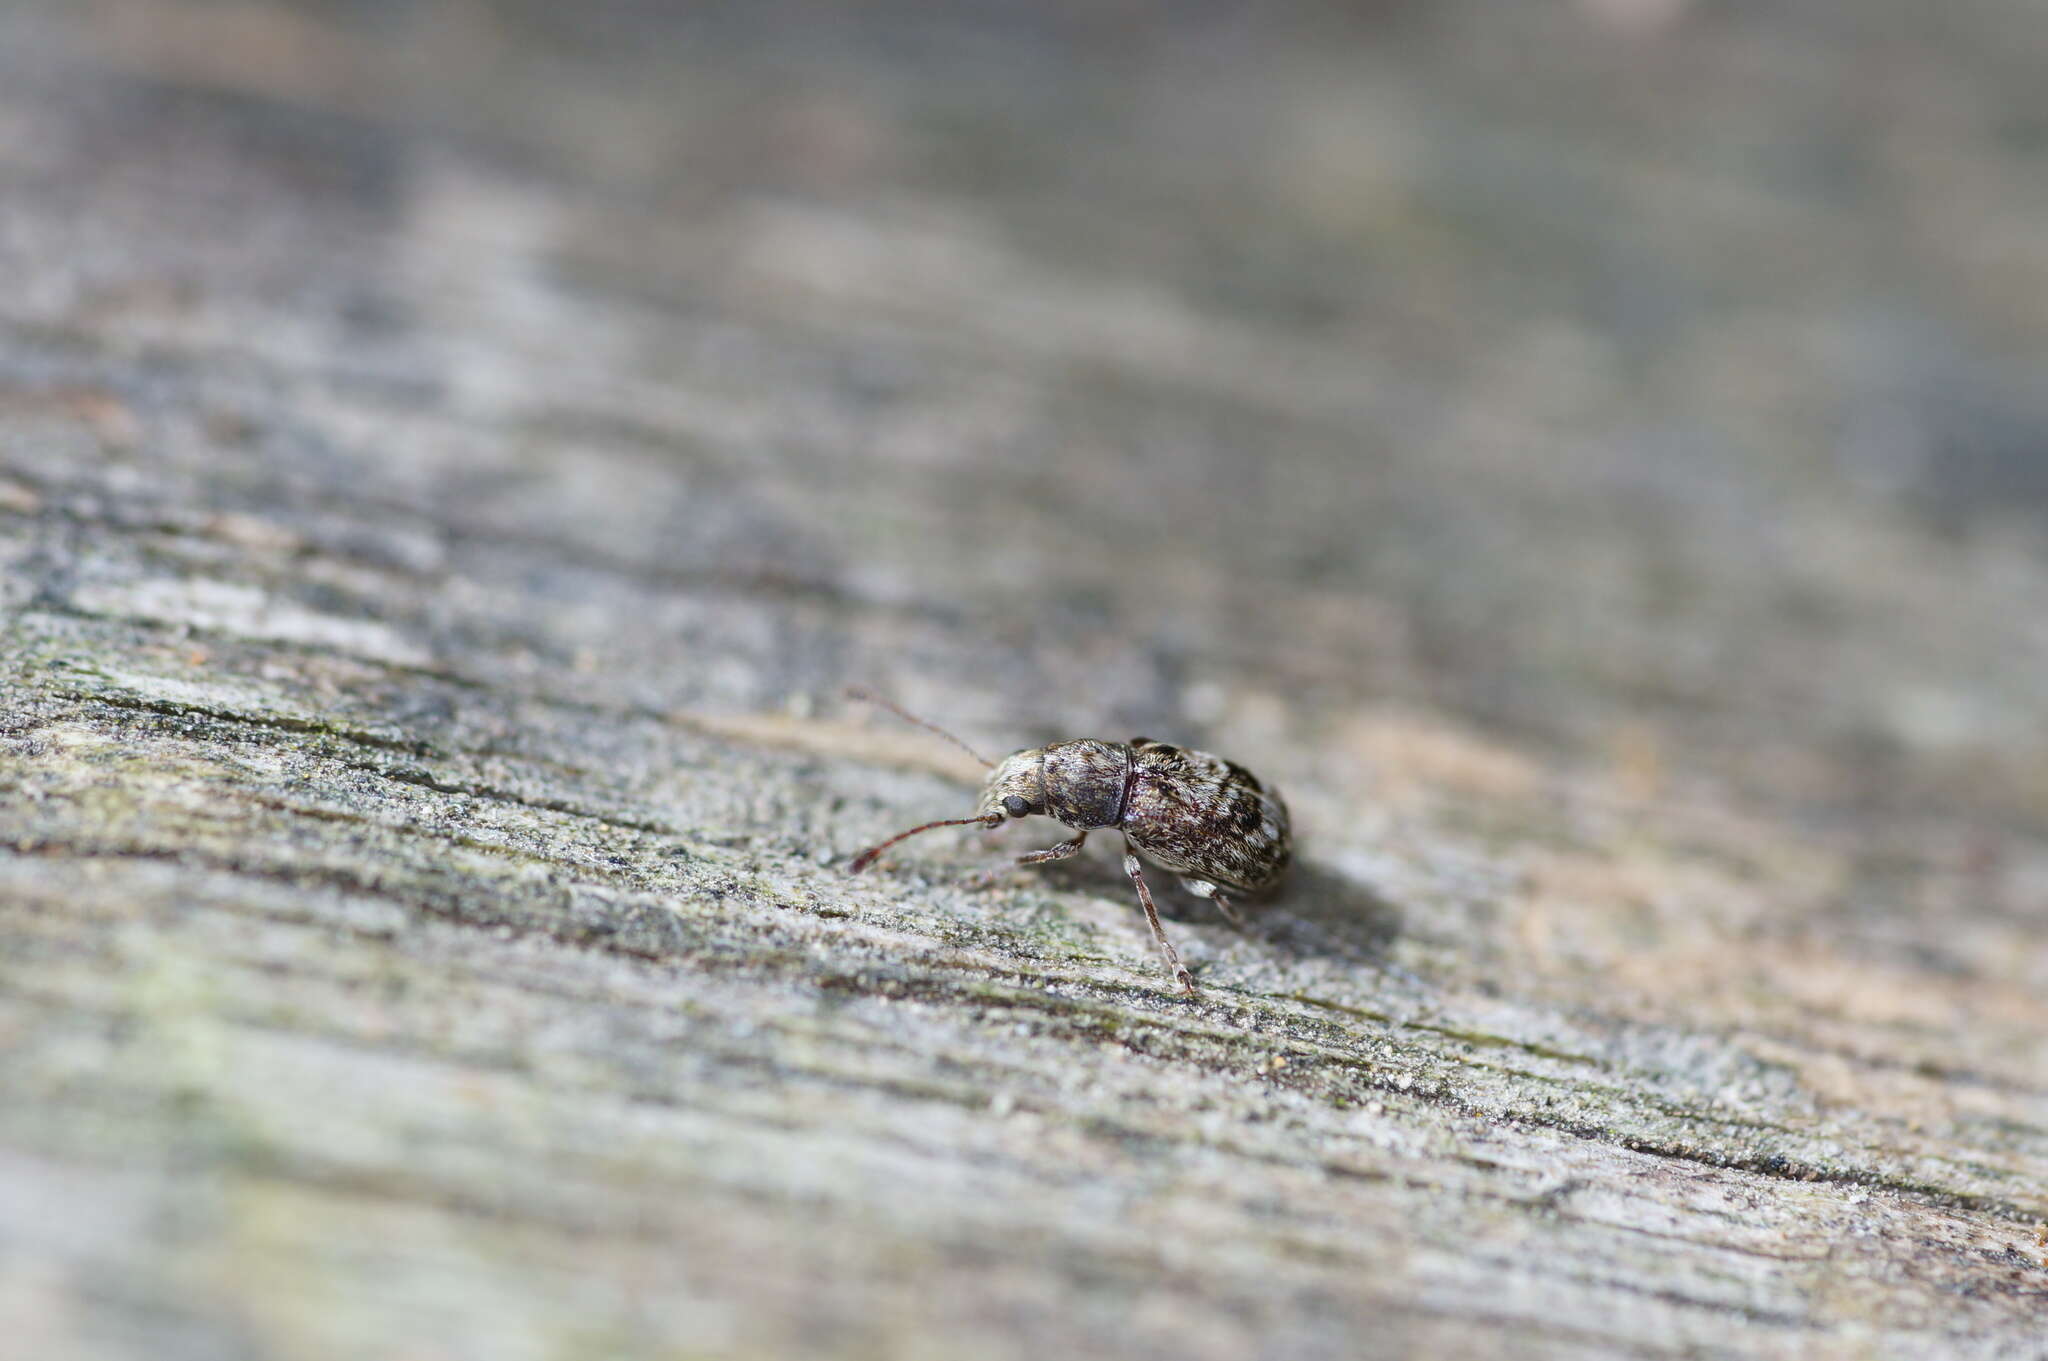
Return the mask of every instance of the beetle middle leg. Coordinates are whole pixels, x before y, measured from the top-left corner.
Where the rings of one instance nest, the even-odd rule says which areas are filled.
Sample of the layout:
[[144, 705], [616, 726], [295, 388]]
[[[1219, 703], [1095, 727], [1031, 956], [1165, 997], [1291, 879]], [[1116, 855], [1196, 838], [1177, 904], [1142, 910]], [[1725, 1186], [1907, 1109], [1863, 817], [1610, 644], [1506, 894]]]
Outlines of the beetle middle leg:
[[1177, 952], [1166, 936], [1137, 857], [1129, 848], [1127, 844], [1122, 866], [1136, 887], [1149, 927], [1171, 973], [1190, 997], [1196, 996], [1196, 990], [1191, 974], [1183, 965]]

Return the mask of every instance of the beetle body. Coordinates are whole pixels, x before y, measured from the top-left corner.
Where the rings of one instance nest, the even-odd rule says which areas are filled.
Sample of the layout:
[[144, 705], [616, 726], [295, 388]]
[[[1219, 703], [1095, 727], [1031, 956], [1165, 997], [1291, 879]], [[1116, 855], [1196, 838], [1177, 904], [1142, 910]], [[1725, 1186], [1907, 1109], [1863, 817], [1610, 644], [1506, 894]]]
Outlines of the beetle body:
[[1043, 814], [1079, 831], [1115, 829], [1150, 860], [1186, 878], [1253, 893], [1272, 887], [1282, 877], [1291, 854], [1290, 824], [1285, 802], [1244, 767], [1210, 754], [1140, 737], [1125, 743], [1080, 738], [1016, 752], [996, 766], [985, 786], [978, 816], [984, 820]]
[[1178, 876], [1187, 890], [1212, 900], [1234, 922], [1239, 921], [1222, 889], [1253, 894], [1273, 887], [1283, 876], [1291, 855], [1291, 822], [1283, 799], [1244, 767], [1210, 754], [1140, 737], [1125, 743], [1083, 738], [1021, 750], [994, 764], [974, 816], [925, 824], [860, 854], [850, 868], [859, 872], [894, 842], [932, 827], [976, 823], [992, 828], [1012, 819], [1043, 814], [1075, 829], [1076, 836], [1056, 846], [1019, 857], [1019, 864], [1043, 863], [1077, 854], [1091, 831], [1115, 830], [1126, 840], [1124, 864], [1170, 972], [1191, 996], [1193, 980], [1164, 934], [1135, 851]]

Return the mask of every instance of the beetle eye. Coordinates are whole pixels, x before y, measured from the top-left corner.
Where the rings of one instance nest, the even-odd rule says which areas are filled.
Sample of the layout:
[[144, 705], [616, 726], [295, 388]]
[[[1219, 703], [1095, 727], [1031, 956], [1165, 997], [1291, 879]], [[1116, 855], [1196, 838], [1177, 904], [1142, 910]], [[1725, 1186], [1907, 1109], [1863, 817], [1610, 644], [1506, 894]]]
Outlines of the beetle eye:
[[1010, 817], [1019, 818], [1027, 815], [1029, 811], [1029, 804], [1023, 797], [1015, 795], [1004, 797], [1003, 804]]

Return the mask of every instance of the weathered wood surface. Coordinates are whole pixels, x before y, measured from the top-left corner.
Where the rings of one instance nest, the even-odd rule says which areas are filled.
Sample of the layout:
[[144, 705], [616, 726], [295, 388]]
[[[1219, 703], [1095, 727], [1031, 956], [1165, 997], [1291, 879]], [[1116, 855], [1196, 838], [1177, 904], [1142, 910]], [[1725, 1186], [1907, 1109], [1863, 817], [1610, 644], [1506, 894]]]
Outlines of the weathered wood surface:
[[[2038, 371], [2048, 347], [2041, 30], [2024, 4], [1945, 4], [1938, 30], [1878, 29], [1858, 3], [1732, 14], [1678, 4], [1287, 10], [1153, 22], [1135, 7], [840, 16], [801, 8], [47, 0], [0, 13], [0, 1349], [21, 1357], [2048, 1356], [2048, 643]], [[965, 891], [995, 848], [935, 834], [856, 881], [849, 852], [969, 798], [948, 748], [836, 698], [865, 682], [997, 749], [1062, 735], [1152, 732], [1232, 753], [1284, 785], [1303, 829], [1301, 880], [1242, 937], [1169, 890], [1170, 926], [1205, 986], [1195, 1005], [1168, 988], [1108, 857]]]

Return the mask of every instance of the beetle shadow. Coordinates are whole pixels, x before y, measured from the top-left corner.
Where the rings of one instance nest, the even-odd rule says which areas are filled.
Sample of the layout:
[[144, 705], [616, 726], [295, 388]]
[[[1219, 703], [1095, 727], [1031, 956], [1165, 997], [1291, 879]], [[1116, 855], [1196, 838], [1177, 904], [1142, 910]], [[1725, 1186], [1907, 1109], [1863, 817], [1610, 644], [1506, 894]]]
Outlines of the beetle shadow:
[[1245, 933], [1294, 959], [1316, 958], [1382, 969], [1391, 967], [1388, 953], [1403, 929], [1400, 907], [1374, 888], [1314, 864], [1297, 861], [1279, 889], [1256, 898], [1233, 899], [1233, 906], [1246, 922]]
[[[1388, 953], [1403, 929], [1400, 907], [1371, 887], [1317, 865], [1296, 860], [1279, 888], [1259, 896], [1231, 895], [1232, 908], [1244, 919], [1243, 935], [1291, 960], [1324, 960], [1385, 970], [1393, 967]], [[1083, 855], [1058, 864], [1017, 870], [1045, 875], [1050, 882], [1122, 897], [1137, 911], [1135, 890], [1119, 865]], [[1229, 925], [1214, 905], [1181, 889], [1176, 875], [1148, 863], [1144, 869], [1156, 903], [1165, 919], [1199, 925]]]

